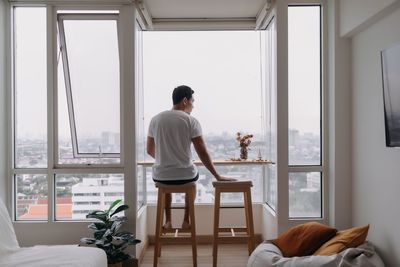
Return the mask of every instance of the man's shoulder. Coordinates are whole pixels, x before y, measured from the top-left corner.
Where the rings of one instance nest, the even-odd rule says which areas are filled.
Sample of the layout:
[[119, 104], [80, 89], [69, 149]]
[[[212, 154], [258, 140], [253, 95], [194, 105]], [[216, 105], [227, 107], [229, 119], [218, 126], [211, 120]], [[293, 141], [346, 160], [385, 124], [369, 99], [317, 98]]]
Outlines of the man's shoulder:
[[178, 118], [179, 118], [179, 120], [185, 119], [183, 120], [187, 122], [194, 123], [192, 122], [198, 123], [198, 120], [194, 117], [191, 115], [179, 110], [167, 110], [159, 113], [152, 118], [153, 121], [157, 121], [174, 120]]
[[156, 120], [166, 116], [168, 116], [168, 115], [170, 112], [170, 110], [165, 110], [167, 111], [163, 111], [159, 113], [152, 117], [152, 120]]

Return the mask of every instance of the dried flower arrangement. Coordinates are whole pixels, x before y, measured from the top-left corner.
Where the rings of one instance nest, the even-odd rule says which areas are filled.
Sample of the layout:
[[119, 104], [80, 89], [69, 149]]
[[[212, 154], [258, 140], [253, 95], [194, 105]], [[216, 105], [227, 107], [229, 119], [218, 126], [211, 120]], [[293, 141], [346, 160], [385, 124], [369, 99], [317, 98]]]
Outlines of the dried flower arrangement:
[[240, 159], [245, 160], [247, 160], [248, 156], [248, 150], [249, 150], [248, 146], [249, 146], [251, 142], [251, 138], [253, 138], [253, 135], [251, 134], [244, 135], [242, 136], [240, 132], [237, 132], [237, 135], [236, 140], [238, 141], [240, 149]]

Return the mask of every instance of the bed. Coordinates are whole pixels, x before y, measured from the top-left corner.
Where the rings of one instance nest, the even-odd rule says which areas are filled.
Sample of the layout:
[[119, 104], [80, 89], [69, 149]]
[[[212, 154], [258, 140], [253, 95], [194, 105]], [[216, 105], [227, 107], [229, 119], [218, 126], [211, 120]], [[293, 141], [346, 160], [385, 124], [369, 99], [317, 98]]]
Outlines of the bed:
[[17, 240], [11, 221], [6, 208], [2, 201], [0, 199], [0, 266], [5, 267], [48, 267], [52, 266], [63, 267], [107, 267], [107, 257], [103, 250], [89, 247], [79, 247], [76, 245], [39, 246], [29, 247], [20, 247]]

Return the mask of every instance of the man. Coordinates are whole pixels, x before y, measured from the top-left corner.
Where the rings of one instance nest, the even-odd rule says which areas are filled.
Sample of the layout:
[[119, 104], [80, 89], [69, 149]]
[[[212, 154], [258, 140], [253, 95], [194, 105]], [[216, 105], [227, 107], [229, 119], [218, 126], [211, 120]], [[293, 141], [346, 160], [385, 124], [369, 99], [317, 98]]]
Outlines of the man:
[[[197, 181], [199, 174], [197, 169], [192, 160], [191, 146], [192, 142], [200, 159], [204, 165], [218, 181], [235, 181], [235, 179], [223, 177], [217, 172], [209, 155], [204, 141], [202, 135], [202, 130], [200, 124], [197, 119], [190, 115], [193, 109], [193, 104], [194, 100], [193, 96], [194, 92], [190, 87], [182, 85], [175, 88], [172, 95], [173, 105], [172, 110], [168, 110], [160, 113], [151, 119], [149, 127], [147, 142], [147, 153], [155, 159], [155, 163], [153, 166], [153, 181], [166, 184], [179, 185], [191, 182]], [[172, 198], [171, 194], [167, 194], [165, 202], [166, 220], [164, 228], [168, 229], [172, 228], [171, 219], [171, 204]], [[185, 213], [182, 228], [189, 228], [188, 196], [186, 194], [185, 199]]]

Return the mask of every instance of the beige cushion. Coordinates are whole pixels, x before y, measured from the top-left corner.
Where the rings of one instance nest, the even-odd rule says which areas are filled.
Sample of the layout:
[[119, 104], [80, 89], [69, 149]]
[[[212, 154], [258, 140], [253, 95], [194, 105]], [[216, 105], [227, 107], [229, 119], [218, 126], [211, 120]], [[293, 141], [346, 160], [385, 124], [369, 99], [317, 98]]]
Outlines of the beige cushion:
[[320, 247], [314, 254], [318, 256], [329, 256], [337, 254], [346, 249], [351, 248], [357, 247], [365, 242], [369, 229], [369, 225], [361, 227], [357, 227], [337, 232], [336, 236], [335, 236]]

